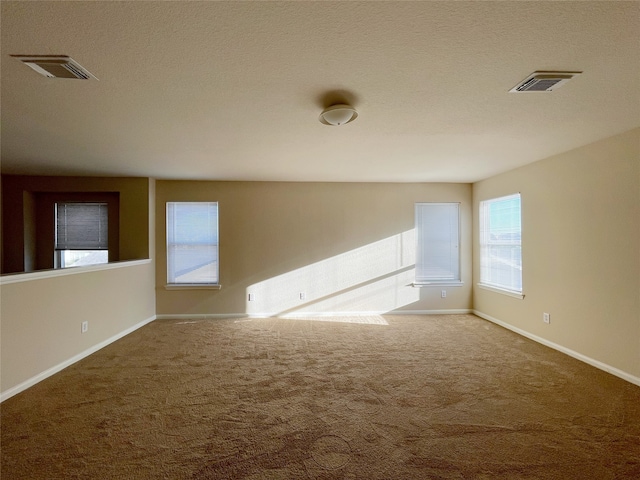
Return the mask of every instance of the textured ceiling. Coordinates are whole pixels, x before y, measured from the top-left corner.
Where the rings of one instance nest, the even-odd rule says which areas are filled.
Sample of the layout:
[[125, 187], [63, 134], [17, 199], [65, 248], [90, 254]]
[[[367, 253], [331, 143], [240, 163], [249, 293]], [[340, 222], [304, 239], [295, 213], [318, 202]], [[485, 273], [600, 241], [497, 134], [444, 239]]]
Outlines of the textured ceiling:
[[[472, 182], [640, 126], [640, 2], [141, 2], [2, 2], [1, 26], [2, 173], [150, 176], [160, 178], [308, 181]], [[46, 79], [8, 55], [13, 54], [66, 54], [97, 76], [99, 81]], [[507, 91], [535, 70], [576, 70], [585, 72], [555, 92], [514, 94]], [[341, 98], [351, 101], [361, 116], [342, 128], [322, 125], [317, 118], [324, 104]]]

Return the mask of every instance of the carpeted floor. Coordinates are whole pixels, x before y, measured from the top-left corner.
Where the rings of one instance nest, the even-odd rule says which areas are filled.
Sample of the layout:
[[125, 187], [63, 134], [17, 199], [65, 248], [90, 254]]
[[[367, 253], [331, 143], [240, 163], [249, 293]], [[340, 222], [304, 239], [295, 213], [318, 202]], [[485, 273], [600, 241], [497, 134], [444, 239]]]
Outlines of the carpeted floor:
[[640, 479], [640, 388], [471, 315], [445, 316], [379, 316], [323, 320], [259, 319], [188, 321], [156, 321], [1, 404], [1, 479], [8, 479], [368, 479]]

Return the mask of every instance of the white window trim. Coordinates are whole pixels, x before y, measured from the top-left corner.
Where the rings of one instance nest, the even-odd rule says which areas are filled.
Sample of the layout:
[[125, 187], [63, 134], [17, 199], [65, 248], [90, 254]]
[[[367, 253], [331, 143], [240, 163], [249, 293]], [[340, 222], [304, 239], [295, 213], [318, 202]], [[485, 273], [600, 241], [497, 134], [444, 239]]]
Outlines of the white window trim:
[[197, 283], [193, 284], [166, 284], [165, 287], [166, 290], [218, 290], [223, 287], [219, 284], [200, 284]]
[[[480, 257], [479, 272], [481, 278], [482, 276], [482, 251], [483, 247], [482, 238], [483, 233], [482, 230], [482, 203], [517, 197], [521, 198], [521, 192], [516, 192], [516, 193], [499, 197], [497, 197], [480, 201], [479, 206], [480, 243]], [[523, 299], [524, 295], [523, 290], [513, 290], [496, 285], [488, 283], [479, 282], [477, 285], [481, 288], [517, 298]], [[522, 240], [520, 240], [520, 247], [522, 250]], [[521, 281], [523, 281], [522, 274], [522, 267], [521, 270]]]
[[491, 291], [512, 297], [520, 299], [524, 299], [525, 295], [521, 292], [504, 289], [493, 286], [488, 284], [478, 283], [477, 286], [483, 289]]
[[415, 288], [438, 287], [443, 286], [460, 287], [464, 285], [464, 282], [460, 281], [453, 282], [435, 281], [433, 282], [419, 282], [421, 283], [414, 282], [410, 285]]
[[[210, 290], [221, 289], [220, 281], [220, 275], [219, 254], [220, 250], [219, 231], [219, 202], [199, 201], [186, 201], [182, 202], [178, 201], [173, 201], [165, 203], [165, 232], [166, 248], [167, 276], [167, 284], [165, 284], [165, 290], [193, 290], [197, 289]], [[169, 251], [170, 247], [169, 238], [169, 210], [168, 205], [176, 203], [215, 203], [218, 216], [216, 226], [216, 233], [218, 240], [217, 246], [218, 256], [217, 275], [218, 279], [218, 283], [169, 283]]]

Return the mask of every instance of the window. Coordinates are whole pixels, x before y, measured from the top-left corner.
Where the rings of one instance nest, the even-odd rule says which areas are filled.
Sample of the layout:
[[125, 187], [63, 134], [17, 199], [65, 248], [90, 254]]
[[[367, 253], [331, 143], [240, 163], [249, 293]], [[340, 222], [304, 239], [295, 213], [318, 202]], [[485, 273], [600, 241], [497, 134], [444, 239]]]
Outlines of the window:
[[187, 285], [215, 285], [219, 283], [218, 272], [218, 202], [167, 202], [167, 270], [168, 284]]
[[460, 266], [459, 237], [459, 203], [416, 203], [415, 208], [415, 219], [417, 243], [415, 284], [444, 283], [461, 283]]
[[480, 285], [499, 289], [518, 294], [522, 294], [521, 228], [521, 201], [520, 194], [507, 196], [480, 202]]
[[108, 250], [108, 203], [72, 202], [56, 202], [55, 207], [55, 237], [54, 264], [56, 268], [65, 268], [108, 263], [109, 259]]

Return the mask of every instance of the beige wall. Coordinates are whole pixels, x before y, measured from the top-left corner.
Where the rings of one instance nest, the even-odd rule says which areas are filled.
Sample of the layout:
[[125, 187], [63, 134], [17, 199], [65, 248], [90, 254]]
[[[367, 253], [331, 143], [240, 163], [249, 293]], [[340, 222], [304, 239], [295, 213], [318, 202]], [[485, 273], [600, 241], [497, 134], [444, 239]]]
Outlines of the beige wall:
[[[62, 364], [66, 364], [154, 318], [155, 314], [155, 266], [153, 262], [154, 248], [151, 238], [155, 228], [155, 219], [152, 214], [140, 219], [141, 224], [122, 233], [143, 236], [137, 240], [148, 245], [150, 260], [108, 265], [106, 270], [92, 270], [99, 267], [76, 268], [71, 271], [41, 272], [3, 277], [0, 281], [1, 308], [0, 361], [0, 387], [4, 398], [45, 377]], [[145, 196], [144, 210], [152, 212], [155, 205], [155, 180], [143, 179], [142, 190]], [[81, 334], [81, 322], [89, 320], [89, 331]], [[136, 216], [132, 212], [130, 221]], [[46, 279], [49, 274], [57, 275]]]
[[[474, 287], [474, 309], [517, 328], [636, 377], [640, 377], [640, 128], [632, 131], [508, 172], [473, 185], [473, 211], [478, 213], [479, 201], [517, 192], [521, 193], [522, 206], [523, 300], [513, 298]], [[474, 214], [474, 286], [479, 280], [478, 218]], [[551, 314], [551, 324], [545, 324], [542, 320], [543, 311]]]
[[[153, 265], [149, 261], [145, 264], [27, 281], [16, 283], [2, 284], [1, 299], [1, 388], [3, 393], [108, 339], [154, 316]], [[81, 322], [89, 320], [89, 332], [81, 334]]]
[[[386, 184], [159, 181], [157, 185], [156, 278], [157, 315], [264, 314], [391, 311], [396, 310], [462, 310], [471, 308], [471, 186], [467, 184]], [[169, 201], [219, 201], [220, 259], [220, 290], [166, 290], [165, 204]], [[413, 279], [414, 202], [461, 202], [461, 261], [464, 286], [447, 288], [447, 299], [440, 298], [441, 287], [417, 288], [407, 286]], [[247, 292], [255, 292], [256, 302], [247, 302]], [[299, 300], [300, 291], [306, 294], [306, 300]]]
[[[157, 315], [292, 314], [299, 313], [476, 310], [508, 325], [640, 378], [640, 128], [474, 184], [357, 184], [163, 181], [144, 180], [142, 188], [130, 187], [137, 208], [126, 219], [122, 234], [138, 237], [136, 252], [153, 259], [148, 263], [1, 285], [1, 389], [5, 392]], [[218, 201], [220, 213], [220, 290], [166, 290], [165, 205], [167, 201]], [[477, 215], [472, 222], [472, 212], [477, 212], [479, 201], [520, 191], [523, 198], [523, 300], [472, 287], [479, 278]], [[461, 202], [461, 258], [463, 287], [412, 288], [414, 202]], [[80, 322], [90, 320], [89, 333], [80, 334]], [[551, 313], [551, 324], [542, 323], [542, 312]], [[247, 292], [256, 294], [256, 302], [246, 302]], [[447, 289], [447, 298], [440, 298], [440, 290]], [[298, 298], [302, 290], [308, 297], [303, 301]], [[156, 215], [140, 216], [145, 209]]]
[[128, 260], [149, 258], [148, 228], [149, 208], [149, 178], [93, 177], [62, 177], [2, 175], [3, 234], [3, 256], [3, 273], [24, 271], [25, 258], [28, 266], [34, 263], [32, 257], [36, 254], [34, 245], [30, 241], [25, 242], [25, 234], [35, 231], [37, 236], [37, 227], [28, 212], [34, 208], [25, 208], [25, 198], [30, 199], [34, 193], [71, 192], [119, 192], [119, 228], [120, 232], [119, 251], [119, 260]]

